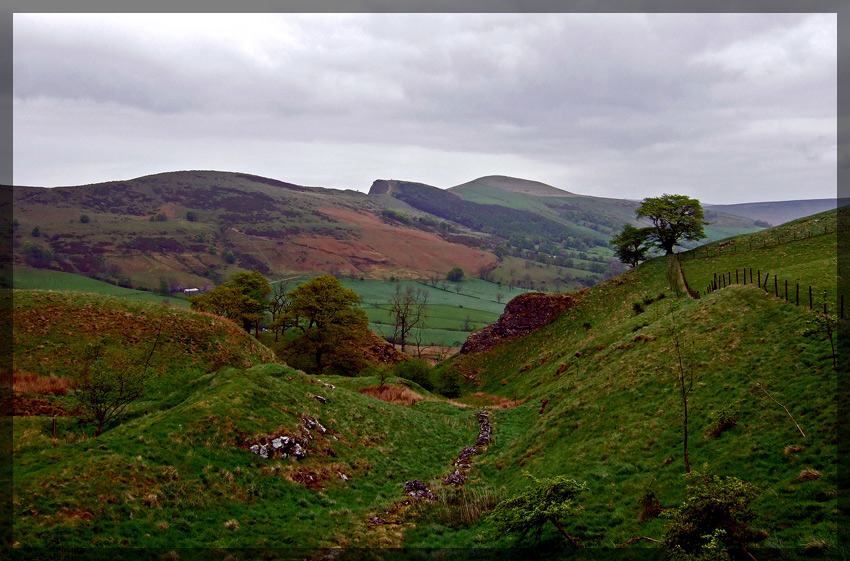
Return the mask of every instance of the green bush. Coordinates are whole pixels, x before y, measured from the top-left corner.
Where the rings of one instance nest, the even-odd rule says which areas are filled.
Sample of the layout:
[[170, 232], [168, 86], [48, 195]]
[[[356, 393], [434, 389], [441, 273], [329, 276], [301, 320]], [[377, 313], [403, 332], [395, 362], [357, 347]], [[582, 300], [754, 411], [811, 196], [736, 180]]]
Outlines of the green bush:
[[458, 282], [462, 280], [465, 274], [463, 270], [459, 267], [455, 267], [447, 273], [447, 280], [453, 282]]
[[80, 217], [80, 223], [86, 224], [90, 222], [90, 217], [86, 214], [82, 214]]
[[753, 485], [731, 476], [724, 478], [693, 472], [687, 475], [692, 481], [688, 486], [685, 500], [679, 508], [668, 510], [662, 515], [671, 520], [666, 528], [663, 541], [666, 552], [673, 558], [686, 558], [690, 556], [709, 556], [720, 542], [726, 548], [745, 548], [747, 544], [765, 537], [763, 533], [752, 531], [749, 526], [756, 515], [750, 510], [750, 505], [760, 491]]
[[407, 379], [417, 384], [428, 391], [434, 391], [434, 384], [432, 378], [432, 369], [430, 365], [426, 360], [418, 358], [415, 358], [396, 364], [394, 368], [395, 376]]
[[457, 367], [453, 365], [449, 365], [441, 371], [438, 392], [446, 397], [453, 398], [460, 397], [461, 393], [461, 385], [462, 377]]

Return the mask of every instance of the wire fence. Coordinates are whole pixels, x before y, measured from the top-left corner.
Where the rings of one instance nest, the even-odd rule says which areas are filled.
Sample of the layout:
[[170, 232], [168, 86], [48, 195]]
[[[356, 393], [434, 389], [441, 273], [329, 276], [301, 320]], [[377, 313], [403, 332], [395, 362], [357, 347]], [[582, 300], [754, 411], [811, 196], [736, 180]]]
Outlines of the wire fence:
[[[777, 275], [755, 269], [746, 267], [741, 269], [736, 268], [734, 272], [714, 273], [713, 279], [709, 282], [704, 291], [706, 295], [729, 286], [745, 284], [755, 285], [778, 298], [797, 306], [805, 306], [807, 303], [810, 310], [815, 310], [815, 304], [820, 312], [820, 301], [822, 301], [823, 314], [829, 313], [827, 290], [820, 291], [815, 289], [810, 285], [802, 285], [803, 291], [801, 296], [801, 286], [799, 282], [789, 283], [788, 279], [780, 280]], [[844, 296], [840, 295], [837, 304], [837, 314], [840, 319], [844, 319]]]

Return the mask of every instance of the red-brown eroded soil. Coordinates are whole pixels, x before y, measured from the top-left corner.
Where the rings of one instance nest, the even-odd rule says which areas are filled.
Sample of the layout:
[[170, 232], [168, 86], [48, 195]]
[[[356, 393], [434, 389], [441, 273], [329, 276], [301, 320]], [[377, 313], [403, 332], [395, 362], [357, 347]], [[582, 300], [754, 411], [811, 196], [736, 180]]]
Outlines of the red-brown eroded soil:
[[327, 236], [301, 236], [294, 238], [291, 242], [310, 250], [299, 266], [304, 269], [322, 270], [330, 263], [342, 264], [346, 263], [361, 271], [368, 272], [379, 270], [409, 270], [421, 273], [434, 272], [445, 272], [455, 266], [460, 266], [470, 273], [474, 274], [497, 262], [497, 258], [492, 253], [448, 242], [433, 234], [413, 229], [388, 225], [373, 213], [333, 208], [319, 208], [321, 212], [357, 228], [357, 240], [340, 240]]

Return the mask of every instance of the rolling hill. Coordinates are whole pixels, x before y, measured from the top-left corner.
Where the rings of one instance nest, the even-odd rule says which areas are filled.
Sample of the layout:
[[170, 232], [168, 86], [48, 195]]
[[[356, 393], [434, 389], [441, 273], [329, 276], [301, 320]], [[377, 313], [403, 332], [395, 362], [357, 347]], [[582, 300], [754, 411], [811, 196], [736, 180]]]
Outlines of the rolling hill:
[[[348, 278], [426, 280], [460, 265], [470, 275], [535, 290], [575, 289], [592, 285], [623, 271], [607, 242], [627, 222], [633, 222], [638, 202], [576, 195], [539, 182], [501, 176], [487, 176], [446, 190], [411, 181], [375, 180], [369, 194], [297, 185], [244, 173], [209, 171], [184, 171], [157, 174], [125, 181], [61, 188], [14, 187], [14, 259], [17, 264], [82, 274], [127, 287], [159, 291], [164, 284], [172, 288], [213, 286], [239, 270], [258, 270], [271, 278], [328, 273]], [[708, 208], [707, 242], [760, 229], [754, 219]], [[545, 266], [546, 270], [524, 271], [534, 264]]]
[[[660, 545], [639, 537], [662, 540], [669, 519], [658, 514], [680, 507], [692, 478], [685, 477], [684, 426], [692, 471], [723, 478], [733, 476], [757, 487], [749, 552], [758, 559], [815, 557], [840, 553], [838, 378], [827, 333], [814, 330], [815, 313], [753, 284], [735, 283], [697, 298], [687, 297], [666, 258], [656, 258], [601, 284], [572, 294], [549, 324], [485, 350], [465, 353], [436, 367], [435, 377], [455, 369], [463, 375], [460, 398], [452, 401], [433, 396], [411, 381], [390, 377], [386, 384], [416, 392], [422, 399], [411, 405], [382, 401], [360, 391], [379, 384], [375, 377], [317, 379], [278, 364], [258, 364], [266, 352], [242, 334], [230, 340], [242, 358], [214, 370], [202, 366], [165, 370], [150, 398], [138, 403], [98, 438], [73, 415], [17, 417], [14, 424], [14, 527], [17, 545], [55, 548], [124, 546], [157, 548], [161, 557], [173, 548], [256, 548], [238, 555], [324, 557], [334, 548], [391, 547], [427, 554], [471, 553], [507, 555], [499, 549], [525, 544], [554, 557], [574, 552], [553, 525], [544, 526], [539, 542], [492, 534], [494, 527], [486, 515], [500, 501], [528, 487], [525, 471], [538, 478], [564, 475], [587, 485], [577, 498], [578, 512], [560, 521], [591, 557], [621, 547], [643, 550], [623, 553], [637, 559], [660, 552]], [[834, 211], [733, 240], [735, 247], [718, 243], [683, 257], [684, 274], [694, 286], [744, 263], [818, 285], [830, 295], [838, 295], [834, 273], [837, 222]], [[16, 312], [29, 314], [13, 341], [37, 369], [41, 359], [53, 360], [66, 320], [53, 306], [74, 306], [90, 321], [99, 321], [95, 297], [27, 295]], [[150, 327], [165, 308], [143, 303], [119, 304], [110, 299], [101, 334], [145, 316]], [[283, 435], [305, 439], [307, 456], [262, 458], [249, 450]], [[483, 426], [477, 412], [486, 404], [493, 438], [472, 447]], [[172, 310], [168, 334], [180, 336], [179, 321], [191, 321], [197, 314]], [[414, 478], [433, 492], [434, 499], [413, 500], [408, 489]], [[689, 380], [687, 424], [683, 424], [682, 371]], [[457, 470], [465, 484], [445, 483]]]

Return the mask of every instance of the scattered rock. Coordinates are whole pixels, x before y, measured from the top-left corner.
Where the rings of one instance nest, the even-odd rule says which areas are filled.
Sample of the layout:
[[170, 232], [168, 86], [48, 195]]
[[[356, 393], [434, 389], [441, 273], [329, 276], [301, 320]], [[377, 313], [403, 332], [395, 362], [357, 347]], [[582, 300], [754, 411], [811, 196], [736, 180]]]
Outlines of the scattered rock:
[[456, 470], [446, 478], [443, 485], [449, 485], [460, 486], [465, 484], [465, 477], [461, 471]]
[[430, 489], [429, 485], [417, 479], [405, 482], [404, 488], [404, 492], [414, 500], [436, 500], [436, 497]]
[[318, 395], [315, 395], [312, 397], [321, 403], [326, 405], [327, 401], [324, 397]]

